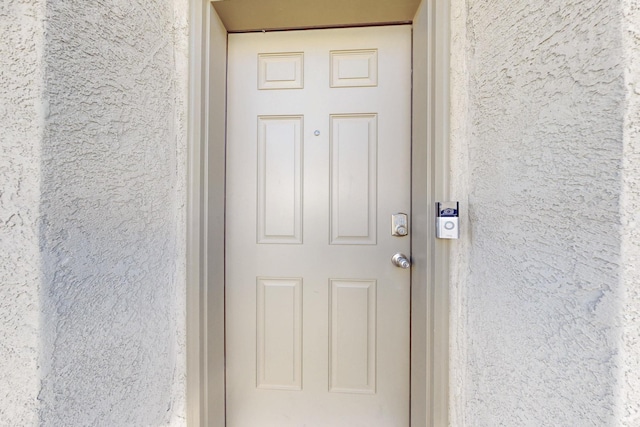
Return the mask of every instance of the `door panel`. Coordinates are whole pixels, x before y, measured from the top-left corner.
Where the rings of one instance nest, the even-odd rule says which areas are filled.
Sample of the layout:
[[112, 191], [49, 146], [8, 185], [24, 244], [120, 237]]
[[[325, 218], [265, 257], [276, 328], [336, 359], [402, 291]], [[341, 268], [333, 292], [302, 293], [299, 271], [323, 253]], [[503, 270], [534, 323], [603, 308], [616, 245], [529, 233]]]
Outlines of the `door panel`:
[[409, 411], [409, 346], [410, 272], [391, 265], [391, 256], [398, 251], [409, 255], [410, 237], [391, 236], [391, 215], [400, 212], [410, 214], [410, 26], [239, 34], [229, 34], [226, 247], [226, 310], [227, 425], [231, 427], [298, 426], [408, 426]]
[[331, 244], [376, 244], [377, 182], [377, 114], [351, 114], [349, 115], [331, 115], [330, 120], [331, 137], [330, 141], [331, 215], [330, 225], [331, 233]]
[[257, 220], [258, 232], [258, 243], [302, 243], [302, 134], [303, 116], [292, 117], [284, 116], [259, 116], [258, 121], [258, 161], [257, 165], [258, 175], [258, 216]]

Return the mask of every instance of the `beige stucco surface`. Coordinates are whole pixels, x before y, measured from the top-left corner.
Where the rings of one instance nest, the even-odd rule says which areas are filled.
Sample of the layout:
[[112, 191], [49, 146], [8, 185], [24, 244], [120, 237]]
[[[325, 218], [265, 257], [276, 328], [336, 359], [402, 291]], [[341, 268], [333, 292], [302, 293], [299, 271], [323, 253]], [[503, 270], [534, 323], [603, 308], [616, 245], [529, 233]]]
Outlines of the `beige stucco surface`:
[[154, 1], [47, 2], [45, 95], [49, 105], [42, 142], [41, 172], [40, 243], [42, 262], [42, 313], [40, 416], [42, 425], [147, 425], [180, 424], [184, 414], [184, 355], [185, 327], [184, 232], [186, 116], [187, 1], [158, 0]]
[[538, 425], [571, 426], [638, 425], [638, 319], [640, 315], [637, 228], [638, 202], [637, 113], [638, 2], [605, 1], [551, 2], [500, 1], [490, 4], [474, 1], [453, 1], [452, 112], [452, 194], [463, 201], [466, 209], [463, 238], [453, 246], [452, 260], [451, 421], [455, 426]]
[[43, 128], [43, 104], [44, 0], [27, 2], [8, 0], [0, 3], [0, 112], [0, 425], [32, 425], [37, 419], [39, 333], [40, 281], [38, 229], [40, 184], [40, 144]]
[[185, 425], [185, 192], [187, 60], [188, 50], [187, 1], [35, 1], [4, 1], [0, 7], [0, 78], [0, 138], [2, 142], [0, 206], [1, 255], [0, 274], [0, 425], [111, 425]]
[[625, 74], [626, 108], [623, 126], [623, 171], [621, 203], [621, 229], [622, 263], [623, 267], [621, 284], [625, 292], [621, 304], [623, 326], [621, 356], [622, 372], [620, 373], [619, 414], [621, 424], [628, 426], [640, 425], [640, 2], [636, 0], [624, 0], [623, 5], [623, 14], [622, 31], [625, 66]]
[[[635, 425], [640, 424], [640, 251], [638, 229], [640, 206], [640, 27], [638, 0], [528, 2], [499, 0], [490, 4], [473, 0], [451, 0], [451, 198], [463, 202], [462, 239], [451, 243], [451, 336], [450, 409], [452, 426]], [[0, 4], [0, 144], [0, 425], [185, 425], [185, 180], [186, 174], [187, 0], [122, 1], [72, 1], [8, 0]]]
[[467, 35], [467, 0], [452, 0], [450, 4], [451, 24], [451, 47], [449, 83], [450, 87], [450, 187], [451, 199], [459, 201], [462, 208], [462, 214], [460, 220], [460, 239], [452, 243], [450, 257], [450, 341], [449, 404], [449, 422], [451, 426], [465, 426], [465, 412], [467, 397], [466, 389], [467, 373], [467, 342], [466, 315], [468, 302], [466, 292], [469, 282], [469, 256], [472, 244], [469, 217], [469, 145], [468, 130], [469, 86]]

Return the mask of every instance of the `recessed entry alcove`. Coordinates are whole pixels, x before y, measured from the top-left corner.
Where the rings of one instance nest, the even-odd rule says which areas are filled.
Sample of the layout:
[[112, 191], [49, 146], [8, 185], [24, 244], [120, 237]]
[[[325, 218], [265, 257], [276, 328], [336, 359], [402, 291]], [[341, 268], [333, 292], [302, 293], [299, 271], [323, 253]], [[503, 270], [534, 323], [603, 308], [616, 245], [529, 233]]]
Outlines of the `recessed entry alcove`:
[[[411, 344], [410, 427], [445, 426], [448, 422], [448, 253], [446, 245], [434, 239], [433, 201], [448, 199], [448, 122], [449, 12], [447, 3], [434, 0], [328, 0], [190, 0], [191, 7], [189, 115], [189, 144], [187, 274], [187, 386], [188, 424], [194, 426], [226, 426], [225, 386], [225, 218], [227, 114], [228, 35], [236, 33], [394, 25], [411, 25], [412, 72], [411, 77], [411, 160], [401, 167], [411, 169], [411, 255], [413, 262], [411, 273]], [[303, 82], [296, 82], [295, 87], [302, 87]], [[263, 62], [272, 59], [266, 54]]]

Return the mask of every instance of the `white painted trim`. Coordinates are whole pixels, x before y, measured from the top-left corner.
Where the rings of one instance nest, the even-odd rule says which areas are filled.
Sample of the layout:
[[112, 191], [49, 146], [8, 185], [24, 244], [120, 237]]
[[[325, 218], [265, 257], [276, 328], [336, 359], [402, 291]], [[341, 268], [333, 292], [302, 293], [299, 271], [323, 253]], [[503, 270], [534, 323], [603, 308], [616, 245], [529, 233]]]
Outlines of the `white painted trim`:
[[204, 26], [202, 0], [191, 0], [189, 15], [190, 24], [189, 61], [188, 139], [187, 168], [187, 228], [186, 273], [187, 287], [186, 291], [187, 369], [186, 398], [187, 402], [187, 424], [194, 426], [201, 425], [202, 415], [205, 406], [203, 400], [205, 395], [202, 381], [204, 373], [201, 364], [204, 356], [201, 349], [202, 337], [202, 329], [200, 319], [202, 315], [202, 309], [200, 305], [202, 290], [202, 274], [201, 270], [202, 260], [201, 240], [202, 230], [202, 167], [201, 163], [203, 147], [202, 126], [202, 85]]
[[449, 196], [449, 40], [449, 2], [433, 0], [423, 0], [414, 19], [413, 64], [412, 203], [412, 257], [414, 261], [412, 272], [412, 354], [411, 427], [442, 427], [448, 425], [449, 286], [449, 242], [435, 239], [435, 202], [447, 200]]
[[188, 171], [187, 266], [187, 424], [191, 426], [225, 426], [224, 409], [224, 242], [225, 138], [226, 82], [226, 31], [208, 0], [190, 0], [190, 65]]
[[[190, 0], [190, 48], [187, 261], [187, 425], [192, 426], [224, 426], [224, 129], [226, 50], [226, 32], [208, 0]], [[414, 261], [412, 305], [412, 427], [443, 427], [448, 425], [449, 285], [449, 242], [436, 241], [434, 237], [434, 201], [448, 199], [449, 192], [449, 2], [423, 0], [416, 22], [422, 26], [426, 53], [424, 70], [414, 66], [414, 82], [426, 81], [425, 94], [414, 93], [414, 154], [412, 178], [414, 245]], [[418, 123], [427, 124], [421, 129], [415, 128]]]
[[[431, 214], [435, 216], [434, 201], [449, 200], [450, 194], [450, 102], [450, 5], [448, 1], [427, 0], [433, 7], [432, 58], [433, 76], [429, 79], [433, 89], [433, 128], [434, 138], [431, 143], [433, 148], [433, 196]], [[432, 405], [431, 426], [448, 426], [449, 366], [449, 325], [450, 247], [456, 241], [432, 239], [435, 245], [433, 257], [434, 276], [433, 281], [433, 301], [431, 305], [433, 316], [433, 332], [431, 371], [433, 389], [431, 399]], [[435, 225], [431, 229], [435, 233]], [[435, 224], [434, 217], [431, 223]]]

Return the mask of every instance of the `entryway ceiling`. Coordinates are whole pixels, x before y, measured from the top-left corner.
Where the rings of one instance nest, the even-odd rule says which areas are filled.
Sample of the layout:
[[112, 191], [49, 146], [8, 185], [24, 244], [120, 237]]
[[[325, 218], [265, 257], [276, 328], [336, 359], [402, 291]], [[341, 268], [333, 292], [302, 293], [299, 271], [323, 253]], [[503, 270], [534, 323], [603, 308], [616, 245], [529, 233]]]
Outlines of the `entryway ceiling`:
[[421, 0], [217, 0], [213, 0], [213, 6], [229, 32], [236, 32], [287, 29], [350, 26], [411, 22]]

